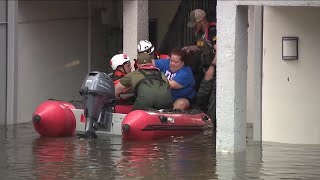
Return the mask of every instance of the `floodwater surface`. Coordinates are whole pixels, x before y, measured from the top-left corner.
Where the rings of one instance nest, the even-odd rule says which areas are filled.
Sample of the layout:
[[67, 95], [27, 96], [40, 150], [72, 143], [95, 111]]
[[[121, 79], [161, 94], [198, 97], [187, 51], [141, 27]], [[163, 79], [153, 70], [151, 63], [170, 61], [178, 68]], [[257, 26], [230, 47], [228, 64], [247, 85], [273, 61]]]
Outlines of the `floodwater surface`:
[[73, 179], [184, 179], [298, 179], [320, 179], [320, 145], [293, 145], [274, 143], [265, 143], [261, 144], [248, 143], [246, 152], [231, 154], [215, 153], [215, 134], [209, 131], [198, 135], [179, 137], [147, 142], [123, 142], [121, 137], [101, 135], [96, 140], [83, 140], [76, 137], [58, 138], [50, 138], [40, 137], [34, 130], [31, 122], [14, 126], [9, 126], [7, 130], [1, 127], [0, 146], [0, 177], [7, 180], [16, 179], [31, 179], [50, 180]]

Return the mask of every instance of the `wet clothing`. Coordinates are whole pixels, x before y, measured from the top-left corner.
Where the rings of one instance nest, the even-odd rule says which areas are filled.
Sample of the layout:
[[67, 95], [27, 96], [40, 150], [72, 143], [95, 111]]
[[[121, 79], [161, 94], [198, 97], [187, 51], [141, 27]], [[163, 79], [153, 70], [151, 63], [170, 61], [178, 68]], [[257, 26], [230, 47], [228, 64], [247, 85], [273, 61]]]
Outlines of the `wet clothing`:
[[173, 102], [171, 96], [169, 83], [165, 75], [158, 69], [154, 67], [142, 67], [137, 70], [130, 73], [120, 79], [120, 83], [124, 86], [129, 88], [130, 87], [135, 90], [136, 99], [133, 105], [133, 109], [145, 109], [149, 108], [158, 109], [169, 109], [173, 107]]
[[171, 89], [172, 98], [174, 101], [180, 98], [185, 98], [189, 100], [193, 99], [196, 95], [195, 86], [195, 82], [191, 68], [187, 66], [182, 67], [181, 69], [174, 73], [170, 71], [170, 60], [168, 59], [158, 59], [160, 60], [155, 60], [155, 65], [164, 73], [168, 80], [173, 80], [182, 86], [182, 88], [178, 89]]

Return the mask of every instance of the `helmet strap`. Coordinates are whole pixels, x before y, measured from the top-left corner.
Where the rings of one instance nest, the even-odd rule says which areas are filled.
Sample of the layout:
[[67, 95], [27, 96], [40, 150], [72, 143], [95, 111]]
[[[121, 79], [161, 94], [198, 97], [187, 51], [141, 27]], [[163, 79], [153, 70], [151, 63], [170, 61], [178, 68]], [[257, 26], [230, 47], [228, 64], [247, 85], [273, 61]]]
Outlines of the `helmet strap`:
[[123, 65], [121, 65], [122, 68], [124, 73], [127, 74], [128, 74], [125, 69]]
[[141, 53], [145, 53], [145, 52], [149, 54], [150, 52], [150, 51], [154, 46], [152, 44], [152, 46], [144, 51], [140, 52]]

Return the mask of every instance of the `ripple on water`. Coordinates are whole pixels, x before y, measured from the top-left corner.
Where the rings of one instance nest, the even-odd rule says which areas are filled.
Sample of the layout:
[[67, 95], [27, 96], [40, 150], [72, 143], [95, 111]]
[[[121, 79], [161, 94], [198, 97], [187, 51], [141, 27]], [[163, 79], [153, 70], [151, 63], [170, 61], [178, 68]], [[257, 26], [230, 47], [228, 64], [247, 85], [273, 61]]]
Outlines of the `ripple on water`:
[[199, 135], [180, 137], [174, 137], [155, 141], [141, 142], [122, 142], [121, 137], [113, 136], [100, 136], [95, 140], [85, 140], [74, 137], [60, 138], [49, 138], [41, 137], [34, 131], [31, 123], [26, 123], [13, 127], [9, 127], [7, 131], [2, 128], [3, 133], [0, 138], [0, 171], [1, 179], [124, 179], [132, 178], [155, 179], [281, 179], [320, 179], [320, 173], [320, 146], [302, 145], [291, 145], [275, 143], [248, 144], [246, 152], [231, 154], [215, 153], [215, 134], [209, 131]]

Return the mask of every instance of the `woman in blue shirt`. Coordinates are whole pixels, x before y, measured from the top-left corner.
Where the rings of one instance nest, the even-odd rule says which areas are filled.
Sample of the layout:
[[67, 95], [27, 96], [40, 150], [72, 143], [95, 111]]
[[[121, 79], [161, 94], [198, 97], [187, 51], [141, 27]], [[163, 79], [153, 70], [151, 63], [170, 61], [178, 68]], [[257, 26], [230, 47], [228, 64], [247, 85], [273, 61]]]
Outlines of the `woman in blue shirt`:
[[190, 106], [190, 102], [194, 99], [196, 95], [195, 86], [195, 82], [191, 68], [185, 64], [186, 56], [186, 52], [180, 49], [176, 48], [171, 53], [170, 59], [163, 59], [155, 60], [155, 66], [161, 70], [166, 76], [168, 80], [171, 88], [171, 92], [174, 103], [174, 109], [186, 109]]

